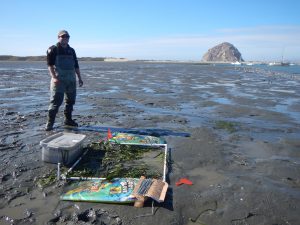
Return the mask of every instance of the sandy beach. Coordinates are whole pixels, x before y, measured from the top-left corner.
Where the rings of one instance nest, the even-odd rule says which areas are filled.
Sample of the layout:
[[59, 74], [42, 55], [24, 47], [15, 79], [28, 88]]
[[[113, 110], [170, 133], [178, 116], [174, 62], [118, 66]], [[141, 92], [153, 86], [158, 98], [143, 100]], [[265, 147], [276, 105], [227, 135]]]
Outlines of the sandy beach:
[[[2, 80], [0, 86], [0, 125], [0, 166], [0, 224], [129, 224], [140, 225], [144, 224], [175, 225], [187, 224], [218, 225], [240, 225], [244, 224], [259, 225], [267, 224], [278, 225], [299, 225], [300, 214], [300, 73], [280, 70], [276, 71], [266, 66], [257, 67], [224, 65], [203, 65], [191, 63], [101, 62], [80, 62], [84, 86], [78, 89], [77, 100], [73, 116], [81, 126], [94, 129], [76, 131], [88, 135], [87, 141], [94, 140], [104, 128], [131, 130], [162, 137], [167, 141], [169, 149], [167, 178], [169, 188], [165, 202], [160, 204], [154, 203], [154, 213], [150, 199], [143, 208], [136, 208], [131, 205], [123, 205], [60, 201], [59, 197], [63, 189], [63, 183], [58, 183], [42, 189], [35, 183], [38, 179], [50, 173], [56, 165], [42, 162], [40, 141], [52, 134], [63, 130], [63, 106], [58, 114], [53, 132], [44, 132], [49, 100], [49, 83], [50, 79], [45, 62], [0, 62], [0, 76]], [[174, 185], [181, 178], [189, 178], [194, 185]]]

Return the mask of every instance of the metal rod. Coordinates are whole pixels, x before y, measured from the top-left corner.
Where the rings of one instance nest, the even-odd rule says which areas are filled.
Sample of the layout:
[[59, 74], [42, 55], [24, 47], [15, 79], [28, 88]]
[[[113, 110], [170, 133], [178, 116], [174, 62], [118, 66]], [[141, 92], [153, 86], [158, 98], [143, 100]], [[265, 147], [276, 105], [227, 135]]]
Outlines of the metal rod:
[[166, 169], [167, 165], [166, 167], [167, 161], [167, 157], [168, 149], [167, 144], [164, 145], [165, 149], [164, 163], [163, 176], [163, 180], [165, 183], [166, 179]]
[[89, 150], [88, 148], [77, 161], [73, 164], [71, 168], [69, 168], [69, 169], [66, 173], [62, 175], [62, 179], [66, 179], [67, 178], [67, 174], [70, 173], [81, 160], [87, 153]]
[[57, 181], [59, 181], [61, 176], [60, 173], [60, 164], [58, 161], [57, 168]]
[[105, 180], [108, 178], [104, 178], [92, 177], [67, 177], [66, 180]]

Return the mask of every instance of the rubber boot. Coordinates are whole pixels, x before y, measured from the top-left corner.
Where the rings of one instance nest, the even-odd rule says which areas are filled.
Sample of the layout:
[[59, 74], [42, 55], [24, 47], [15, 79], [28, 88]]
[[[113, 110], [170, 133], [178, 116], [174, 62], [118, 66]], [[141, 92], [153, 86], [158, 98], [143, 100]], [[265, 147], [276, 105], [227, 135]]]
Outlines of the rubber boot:
[[49, 131], [53, 130], [53, 126], [55, 121], [56, 113], [55, 113], [51, 111], [49, 111], [48, 114], [48, 120], [45, 127], [45, 131]]
[[72, 119], [72, 112], [66, 112], [64, 113], [65, 117], [64, 124], [66, 126], [78, 127], [78, 123], [77, 123], [73, 120]]

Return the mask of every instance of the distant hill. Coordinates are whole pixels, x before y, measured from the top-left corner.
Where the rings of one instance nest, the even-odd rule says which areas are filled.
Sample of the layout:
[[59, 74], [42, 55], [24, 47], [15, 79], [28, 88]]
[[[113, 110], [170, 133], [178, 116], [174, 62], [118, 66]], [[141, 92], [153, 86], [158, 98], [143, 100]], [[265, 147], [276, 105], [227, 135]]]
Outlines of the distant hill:
[[[46, 56], [20, 56], [4, 55], [0, 55], [0, 61], [46, 61]], [[78, 58], [78, 60], [83, 61], [104, 61], [105, 59], [105, 57], [80, 57], [82, 58]]]
[[46, 56], [27, 56], [23, 57], [19, 56], [5, 55], [0, 55], [0, 60], [3, 61], [46, 61]]
[[244, 61], [241, 54], [237, 48], [233, 45], [231, 43], [225, 42], [224, 42], [210, 49], [203, 55], [202, 60], [202, 61], [207, 62], [242, 62]]
[[78, 60], [83, 61], [103, 61], [107, 58], [103, 57], [79, 57]]

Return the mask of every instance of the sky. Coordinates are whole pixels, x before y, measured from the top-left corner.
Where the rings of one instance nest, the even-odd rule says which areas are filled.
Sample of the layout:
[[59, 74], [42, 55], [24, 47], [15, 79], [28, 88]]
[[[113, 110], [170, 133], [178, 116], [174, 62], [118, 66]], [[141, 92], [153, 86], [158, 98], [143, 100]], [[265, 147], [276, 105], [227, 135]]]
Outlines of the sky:
[[279, 61], [283, 58], [287, 61], [300, 62], [300, 0], [258, 0], [246, 1], [228, 0], [224, 1], [208, 0], [89, 0], [80, 1], [76, 0], [52, 1], [30, 0], [1, 0], [0, 27], [0, 55], [30, 56], [45, 55], [48, 47], [56, 43], [58, 31], [65, 28], [71, 35], [69, 45], [75, 49], [78, 57], [114, 57], [127, 58], [133, 60], [137, 59], [158, 60], [191, 60], [196, 61], [200, 60], [207, 50], [223, 42], [228, 42], [232, 44], [239, 50], [246, 61], [258, 60], [263, 61]]

